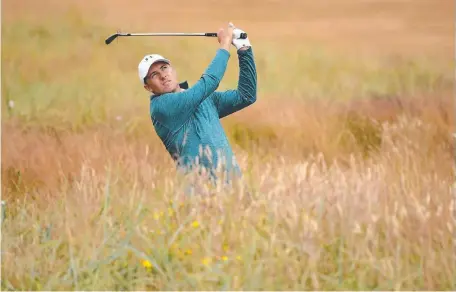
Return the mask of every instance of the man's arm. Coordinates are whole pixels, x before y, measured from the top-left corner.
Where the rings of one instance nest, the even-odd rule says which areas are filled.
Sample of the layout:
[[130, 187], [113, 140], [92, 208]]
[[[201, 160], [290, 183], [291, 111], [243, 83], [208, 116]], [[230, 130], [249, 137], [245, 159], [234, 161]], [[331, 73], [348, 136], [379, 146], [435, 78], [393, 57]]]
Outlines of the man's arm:
[[201, 103], [218, 88], [220, 82], [226, 70], [228, 60], [230, 56], [229, 52], [223, 49], [218, 49], [216, 55], [213, 60], [197, 83], [186, 91], [164, 94], [155, 98], [152, 102], [152, 109], [155, 120], [156, 119], [161, 123], [169, 127], [183, 123], [187, 121]]
[[215, 106], [218, 112], [220, 118], [222, 118], [240, 110], [252, 104], [256, 101], [257, 93], [257, 75], [252, 48], [250, 47], [245, 50], [238, 50], [239, 68], [239, 73], [238, 88], [235, 90], [229, 90], [222, 92], [215, 92], [213, 100]]
[[151, 106], [151, 112], [152, 118], [171, 129], [178, 127], [187, 121], [192, 115], [200, 104], [217, 89], [225, 73], [227, 65], [230, 55], [229, 50], [233, 37], [233, 26], [230, 24], [227, 30], [220, 29], [218, 33], [218, 39], [220, 46], [214, 58], [198, 82], [188, 90], [182, 92], [170, 93], [164, 94], [153, 99]]

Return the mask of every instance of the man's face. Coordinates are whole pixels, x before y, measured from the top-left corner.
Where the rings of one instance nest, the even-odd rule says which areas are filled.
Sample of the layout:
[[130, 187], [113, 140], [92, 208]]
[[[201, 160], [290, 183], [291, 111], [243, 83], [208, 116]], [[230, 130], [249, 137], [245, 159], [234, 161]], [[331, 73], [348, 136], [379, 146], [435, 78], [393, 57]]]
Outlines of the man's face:
[[146, 83], [144, 86], [145, 89], [154, 93], [155, 94], [162, 94], [171, 92], [175, 92], [179, 90], [179, 84], [177, 80], [177, 72], [173, 69], [171, 65], [165, 62], [160, 61], [153, 64], [149, 69], [147, 76], [145, 77]]

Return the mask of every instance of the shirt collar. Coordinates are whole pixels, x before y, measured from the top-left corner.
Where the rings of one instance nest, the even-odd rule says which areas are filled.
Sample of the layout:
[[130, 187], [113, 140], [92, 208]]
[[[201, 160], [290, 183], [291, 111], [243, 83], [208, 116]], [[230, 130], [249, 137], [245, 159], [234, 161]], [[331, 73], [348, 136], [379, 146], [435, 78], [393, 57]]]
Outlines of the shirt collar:
[[188, 83], [189, 82], [185, 81], [181, 83], [180, 82], [179, 86], [184, 89], [188, 89]]

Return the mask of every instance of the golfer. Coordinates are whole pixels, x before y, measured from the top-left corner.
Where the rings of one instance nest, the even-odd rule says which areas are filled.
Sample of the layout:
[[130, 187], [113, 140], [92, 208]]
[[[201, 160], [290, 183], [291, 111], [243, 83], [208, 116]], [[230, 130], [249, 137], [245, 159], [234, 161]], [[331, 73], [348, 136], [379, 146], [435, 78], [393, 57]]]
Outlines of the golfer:
[[[185, 173], [196, 170], [199, 174], [204, 173], [209, 174], [214, 180], [220, 172], [226, 177], [238, 177], [242, 175], [222, 125], [220, 119], [238, 111], [256, 102], [257, 88], [257, 77], [253, 54], [249, 39], [239, 39], [232, 36], [244, 32], [230, 23], [226, 29], [221, 28], [217, 34], [219, 45], [211, 62], [194, 86], [188, 87], [187, 82], [179, 82], [177, 72], [169, 60], [160, 55], [154, 54], [146, 55], [139, 64], [139, 76], [144, 88], [150, 92], [150, 109], [151, 119], [156, 132], [176, 164], [177, 168]], [[239, 62], [240, 71], [237, 89], [222, 91], [216, 91], [225, 73], [230, 55], [230, 48], [232, 44], [236, 49]]]

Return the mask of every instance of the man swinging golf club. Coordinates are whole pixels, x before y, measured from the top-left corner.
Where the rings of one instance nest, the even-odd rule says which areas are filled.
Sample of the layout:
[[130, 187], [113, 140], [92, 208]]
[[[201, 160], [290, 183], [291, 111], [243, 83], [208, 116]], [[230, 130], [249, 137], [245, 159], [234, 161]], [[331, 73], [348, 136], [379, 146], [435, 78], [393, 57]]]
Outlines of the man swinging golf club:
[[[189, 88], [186, 82], [179, 83], [177, 73], [170, 61], [162, 56], [157, 54], [146, 55], [138, 65], [140, 79], [145, 89], [152, 93], [150, 97], [150, 112], [153, 125], [157, 134], [160, 138], [168, 152], [176, 163], [178, 169], [188, 173], [193, 170], [210, 174], [210, 178], [216, 178], [221, 172], [227, 179], [242, 175], [220, 120], [220, 119], [238, 111], [254, 103], [257, 96], [257, 77], [252, 48], [248, 38], [243, 39], [236, 37], [245, 32], [229, 23], [228, 28], [218, 30], [217, 37], [219, 45], [214, 57], [198, 81]], [[222, 91], [216, 91], [225, 73], [230, 55], [230, 48], [232, 44], [237, 50], [240, 70], [237, 89]]]

